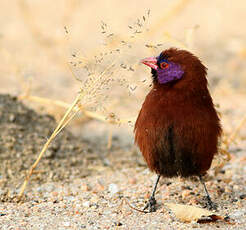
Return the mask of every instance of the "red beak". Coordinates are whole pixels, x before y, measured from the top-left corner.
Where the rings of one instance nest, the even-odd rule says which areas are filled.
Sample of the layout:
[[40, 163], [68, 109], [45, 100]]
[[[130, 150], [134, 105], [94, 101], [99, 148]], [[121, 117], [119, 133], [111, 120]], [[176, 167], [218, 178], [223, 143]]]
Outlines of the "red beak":
[[142, 63], [156, 70], [158, 68], [157, 61], [156, 57], [147, 57], [149, 58], [142, 59], [141, 62]]

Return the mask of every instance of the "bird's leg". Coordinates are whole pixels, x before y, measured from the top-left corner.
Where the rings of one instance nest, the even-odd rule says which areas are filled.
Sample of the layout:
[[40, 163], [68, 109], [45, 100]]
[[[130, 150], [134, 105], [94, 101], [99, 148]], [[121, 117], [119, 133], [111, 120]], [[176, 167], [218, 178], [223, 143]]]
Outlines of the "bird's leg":
[[149, 211], [150, 212], [155, 212], [156, 210], [156, 203], [155, 194], [157, 187], [160, 177], [160, 176], [159, 174], [155, 183], [153, 191], [151, 197], [150, 196], [149, 200], [143, 210], [146, 210], [148, 207]]
[[204, 181], [201, 175], [199, 175], [200, 182], [202, 183], [206, 194], [208, 204], [208, 208], [211, 210], [216, 210], [217, 208], [215, 204], [216, 203], [213, 203], [211, 199], [207, 189]]

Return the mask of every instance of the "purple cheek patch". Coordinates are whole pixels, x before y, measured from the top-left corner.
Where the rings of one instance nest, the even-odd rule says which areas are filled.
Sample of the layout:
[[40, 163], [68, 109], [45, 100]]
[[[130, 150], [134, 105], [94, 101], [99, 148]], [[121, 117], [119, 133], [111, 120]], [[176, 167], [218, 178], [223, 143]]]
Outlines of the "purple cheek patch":
[[158, 68], [157, 70], [158, 80], [160, 84], [164, 84], [172, 81], [181, 79], [184, 73], [180, 65], [174, 63], [168, 62], [169, 66], [165, 69], [162, 69]]

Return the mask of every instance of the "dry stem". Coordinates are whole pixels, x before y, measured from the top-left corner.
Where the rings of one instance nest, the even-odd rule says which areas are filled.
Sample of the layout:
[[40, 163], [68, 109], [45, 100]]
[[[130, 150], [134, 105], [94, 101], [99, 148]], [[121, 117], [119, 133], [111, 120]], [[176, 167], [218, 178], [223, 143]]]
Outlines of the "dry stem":
[[[130, 122], [134, 122], [136, 119], [136, 117], [127, 118], [123, 119], [114, 119], [110, 117], [110, 119], [108, 119], [108, 117], [94, 112], [83, 109], [83, 106], [79, 105], [79, 102], [73, 109], [73, 111], [77, 112], [80, 111], [86, 116], [90, 118], [98, 120], [106, 123], [115, 124], [125, 124]], [[23, 100], [27, 100], [40, 103], [43, 104], [47, 104], [54, 105], [62, 107], [66, 109], [67, 109], [71, 106], [67, 103], [59, 100], [52, 100], [52, 99], [35, 96], [27, 95], [22, 95], [18, 97], [18, 99]]]
[[76, 113], [75, 112], [72, 116], [70, 115], [74, 108], [80, 100], [81, 99], [81, 95], [79, 94], [74, 101], [61, 120], [52, 134], [43, 147], [38, 157], [34, 163], [31, 167], [26, 177], [24, 182], [21, 187], [20, 191], [18, 195], [18, 199], [19, 201], [22, 197], [25, 189], [35, 168], [36, 168], [39, 162], [47, 149], [49, 145], [52, 141], [60, 132], [65, 126], [72, 118]]
[[[94, 82], [90, 86], [86, 91], [81, 90], [74, 101], [70, 106], [66, 105], [66, 103], [58, 102], [57, 103], [57, 104], [68, 107], [68, 108], [65, 114], [50, 137], [45, 144], [42, 149], [38, 157], [27, 173], [25, 180], [22, 185], [20, 191], [18, 195], [18, 199], [19, 201], [22, 197], [24, 193], [26, 187], [34, 171], [41, 159], [47, 149], [52, 141], [62, 130], [73, 118], [80, 110], [83, 112], [83, 106], [79, 105], [80, 102], [83, 97], [89, 92], [93, 89], [99, 80], [108, 70], [114, 66], [114, 62], [102, 72]], [[121, 121], [112, 118], [115, 118], [113, 117], [108, 117], [111, 119], [106, 119], [108, 118], [91, 112], [89, 111], [84, 112], [84, 113], [92, 117], [96, 118], [100, 120], [105, 121], [112, 123], [118, 123]], [[40, 100], [47, 103], [53, 102], [52, 100], [35, 97], [32, 98], [35, 100]], [[27, 94], [27, 95], [20, 97], [21, 99], [30, 97], [31, 96]], [[74, 74], [71, 69], [70, 69], [73, 75], [75, 75]]]

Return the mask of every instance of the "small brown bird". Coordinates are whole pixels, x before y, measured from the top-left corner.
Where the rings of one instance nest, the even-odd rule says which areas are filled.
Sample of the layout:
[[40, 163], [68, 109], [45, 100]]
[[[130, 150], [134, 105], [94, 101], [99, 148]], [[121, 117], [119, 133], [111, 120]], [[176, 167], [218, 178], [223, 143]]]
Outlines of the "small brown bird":
[[213, 104], [213, 102], [207, 87], [206, 68], [197, 57], [187, 51], [174, 48], [170, 48], [162, 52], [158, 57], [145, 58], [141, 62], [151, 68], [153, 83], [153, 87], [145, 99], [135, 124], [135, 142], [139, 147], [150, 170], [156, 172], [158, 176], [154, 188], [153, 192], [144, 210], [148, 208], [150, 212], [155, 211], [156, 207], [155, 193], [157, 185], [161, 176], [166, 177], [173, 177], [180, 176], [186, 178], [192, 176], [198, 176], [204, 187], [207, 197], [209, 208], [212, 209], [215, 207], [211, 200], [202, 177], [210, 167], [213, 157], [217, 152], [218, 140], [222, 131], [219, 118]]

